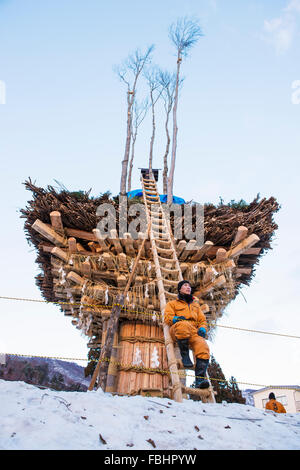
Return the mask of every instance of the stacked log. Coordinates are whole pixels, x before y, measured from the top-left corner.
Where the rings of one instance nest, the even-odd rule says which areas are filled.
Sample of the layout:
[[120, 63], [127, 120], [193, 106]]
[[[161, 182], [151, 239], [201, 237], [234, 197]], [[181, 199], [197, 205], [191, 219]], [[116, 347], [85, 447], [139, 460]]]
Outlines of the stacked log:
[[132, 395], [141, 394], [143, 395], [170, 396], [169, 386], [170, 386], [168, 374], [164, 373], [168, 368], [163, 333], [161, 327], [154, 325], [148, 325], [138, 322], [123, 322], [120, 327], [119, 348], [118, 362], [119, 366], [118, 382], [116, 392], [119, 394], [127, 394]]

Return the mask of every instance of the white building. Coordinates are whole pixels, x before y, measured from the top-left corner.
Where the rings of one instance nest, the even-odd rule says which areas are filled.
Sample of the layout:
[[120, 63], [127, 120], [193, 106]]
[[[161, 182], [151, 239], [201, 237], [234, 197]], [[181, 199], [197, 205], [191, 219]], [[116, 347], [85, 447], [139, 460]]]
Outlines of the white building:
[[287, 413], [293, 413], [300, 412], [300, 386], [296, 385], [289, 386], [271, 386], [251, 392], [254, 399], [254, 406], [261, 409], [265, 409], [266, 404], [269, 400], [269, 393], [273, 392], [277, 401], [281, 402], [285, 408]]

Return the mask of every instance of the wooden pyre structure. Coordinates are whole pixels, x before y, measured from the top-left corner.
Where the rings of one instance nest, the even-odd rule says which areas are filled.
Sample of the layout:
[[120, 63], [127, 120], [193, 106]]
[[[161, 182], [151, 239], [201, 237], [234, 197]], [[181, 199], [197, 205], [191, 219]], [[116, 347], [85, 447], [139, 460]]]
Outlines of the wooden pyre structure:
[[[96, 228], [98, 221], [96, 213], [97, 207], [104, 202], [111, 202], [118, 215], [119, 201], [106, 193], [98, 198], [90, 198], [89, 193], [58, 191], [49, 186], [46, 190], [35, 186], [30, 180], [25, 183], [26, 188], [32, 192], [33, 198], [21, 212], [25, 220], [25, 231], [28, 240], [38, 251], [37, 262], [42, 271], [35, 279], [46, 301], [60, 302], [60, 308], [88, 338], [88, 348], [98, 351], [104, 346], [108, 321], [119, 294], [124, 290], [139, 251], [140, 257], [121, 312], [118, 331], [115, 335], [106, 383], [106, 391], [121, 394], [147, 394], [173, 398], [174, 388], [171, 384], [165, 339], [162, 326], [160, 295], [152, 241], [147, 238], [140, 251], [144, 235], [140, 232], [138, 240], [133, 240], [128, 232], [123, 239], [117, 237], [117, 231], [112, 231], [106, 240], [99, 239]], [[277, 227], [272, 216], [280, 209], [277, 201], [273, 197], [259, 201], [257, 197], [251, 204], [205, 205], [204, 216], [205, 243], [200, 249], [186, 250], [188, 239], [172, 240], [183, 277], [191, 282], [209, 322], [209, 337], [213, 336], [214, 322], [223, 315], [225, 308], [238, 294], [241, 287], [250, 283], [260, 258], [270, 248], [273, 235]], [[159, 258], [163, 273], [166, 300], [175, 298], [178, 279], [173, 277], [174, 267], [170, 258], [170, 245], [163, 247], [163, 240], [159, 245]], [[177, 365], [182, 370], [180, 355], [176, 349]]]

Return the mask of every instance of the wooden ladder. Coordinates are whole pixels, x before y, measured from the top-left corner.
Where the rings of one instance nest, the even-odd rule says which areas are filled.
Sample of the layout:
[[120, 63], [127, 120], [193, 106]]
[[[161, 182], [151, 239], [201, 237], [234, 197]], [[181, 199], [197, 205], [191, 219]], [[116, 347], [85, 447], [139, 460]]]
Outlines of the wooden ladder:
[[[141, 179], [145, 206], [150, 238], [151, 246], [154, 262], [156, 274], [156, 279], [159, 293], [159, 297], [162, 320], [164, 320], [164, 311], [167, 301], [177, 299], [177, 285], [183, 278], [181, 269], [177, 254], [169, 221], [167, 219], [163, 210], [154, 178], [142, 178]], [[188, 393], [193, 392], [193, 394], [200, 396], [203, 401], [215, 402], [214, 393], [211, 386], [206, 390], [195, 389], [184, 387], [180, 380], [177, 365], [177, 361], [174, 349], [173, 341], [170, 335], [169, 326], [163, 322], [163, 330], [165, 341], [168, 362], [175, 401], [182, 402], [182, 392]]]

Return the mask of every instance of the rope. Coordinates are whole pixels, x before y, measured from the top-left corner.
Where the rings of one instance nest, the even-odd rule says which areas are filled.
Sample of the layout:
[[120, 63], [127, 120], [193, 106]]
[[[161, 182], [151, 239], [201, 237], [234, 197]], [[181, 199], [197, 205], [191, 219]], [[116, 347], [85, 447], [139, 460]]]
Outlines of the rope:
[[120, 343], [121, 342], [123, 341], [132, 343], [139, 342], [158, 343], [166, 344], [163, 338], [155, 338], [142, 336], [138, 336], [122, 337], [122, 335], [119, 339]]
[[[137, 372], [153, 373], [157, 373], [165, 375], [171, 375], [171, 372], [167, 369], [153, 368], [149, 368], [141, 366], [137, 366], [133, 364], [123, 364], [113, 359], [107, 358], [103, 358], [101, 362], [106, 362], [111, 363], [117, 365], [120, 370], [131, 370]], [[98, 359], [68, 358], [53, 356], [48, 356], [25, 354], [10, 353], [6, 353], [0, 352], [0, 355], [6, 355], [20, 357], [27, 357], [38, 358], [51, 359], [73, 361], [81, 361], [98, 362]], [[278, 386], [261, 384], [257, 384], [245, 382], [237, 381], [229, 381], [225, 379], [219, 379], [210, 377], [210, 381], [212, 381], [224, 383], [239, 384], [258, 387], [262, 388], [271, 387], [280, 387], [280, 389], [288, 389], [291, 387], [283, 386]], [[202, 376], [198, 376], [186, 374], [185, 372], [178, 371], [177, 374], [182, 378], [188, 377], [197, 378], [205, 378]]]
[[[74, 303], [63, 301], [50, 301], [38, 299], [21, 298], [4, 296], [0, 296], [0, 299], [22, 301], [44, 303], [58, 305], [65, 305], [78, 306], [90, 308], [94, 307], [99, 309], [100, 308], [104, 308], [106, 309], [111, 308], [114, 306], [121, 306], [123, 310], [127, 313], [131, 313], [153, 317], [153, 315], [156, 315], [157, 319], [163, 318], [159, 312], [142, 312], [138, 310], [132, 310], [123, 305], [116, 303], [111, 305], [99, 304], [98, 305], [94, 304]], [[214, 327], [218, 327], [254, 333], [266, 334], [278, 336], [295, 339], [300, 339], [300, 336], [292, 335], [270, 332], [259, 330], [242, 328], [217, 324], [213, 322], [207, 322]]]
[[161, 319], [161, 313], [154, 310], [151, 312], [143, 312], [139, 310], [134, 310], [130, 309], [126, 306], [118, 303], [108, 304], [89, 304], [76, 302], [58, 301], [49, 301], [40, 299], [18, 298], [16, 297], [0, 296], [0, 299], [7, 300], [23, 301], [30, 302], [34, 302], [50, 304], [57, 305], [69, 305], [74, 307], [79, 306], [77, 307], [82, 307], [100, 309], [107, 309], [112, 308], [115, 306], [121, 306], [122, 310], [126, 313], [131, 313], [153, 317], [155, 315], [157, 319]]
[[267, 334], [272, 335], [285, 337], [297, 339], [300, 339], [300, 336], [291, 335], [285, 334], [276, 333], [272, 332], [261, 331], [261, 330], [248, 329], [236, 327], [227, 326], [223, 325], [219, 325], [215, 324], [214, 326], [224, 328], [237, 330], [242, 331], [250, 332], [254, 333]]

